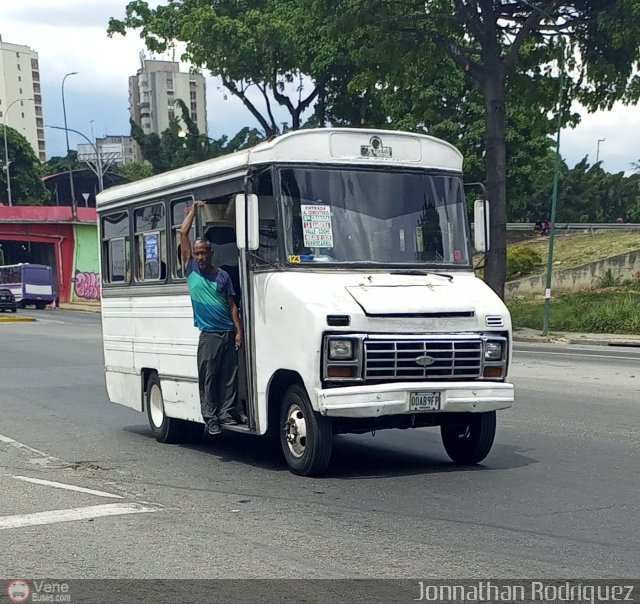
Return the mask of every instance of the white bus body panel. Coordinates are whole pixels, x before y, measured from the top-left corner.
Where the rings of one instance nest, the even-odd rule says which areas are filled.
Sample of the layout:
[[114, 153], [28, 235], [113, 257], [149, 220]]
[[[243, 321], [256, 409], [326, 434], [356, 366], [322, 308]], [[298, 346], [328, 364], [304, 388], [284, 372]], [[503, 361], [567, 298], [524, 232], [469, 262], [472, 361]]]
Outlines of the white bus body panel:
[[199, 332], [194, 326], [191, 302], [187, 293], [178, 295], [141, 297], [107, 297], [102, 299], [103, 333], [107, 390], [111, 401], [142, 411], [142, 373], [144, 369], [155, 369], [160, 377], [167, 416], [201, 422], [200, 406], [198, 390], [196, 357]]
[[[443, 410], [480, 412], [502, 409], [512, 405], [514, 398], [513, 385], [496, 381], [394, 383], [381, 385], [341, 387], [323, 391], [321, 379], [322, 334], [327, 331], [347, 333], [438, 336], [442, 337], [494, 332], [511, 332], [510, 315], [505, 305], [491, 289], [471, 273], [455, 273], [452, 281], [438, 276], [406, 276], [376, 273], [309, 270], [259, 274], [255, 276], [254, 313], [258, 405], [261, 430], [266, 424], [266, 398], [271, 377], [280, 369], [296, 371], [302, 379], [314, 409], [328, 415], [348, 417], [369, 417], [408, 412], [409, 391], [422, 390], [443, 392]], [[459, 311], [463, 312], [473, 311], [473, 316], [445, 318], [401, 317], [381, 316], [385, 314], [422, 314]], [[327, 315], [350, 315], [350, 327], [335, 328], [327, 326]], [[503, 317], [503, 324], [499, 329], [487, 327], [486, 317], [490, 315]]]

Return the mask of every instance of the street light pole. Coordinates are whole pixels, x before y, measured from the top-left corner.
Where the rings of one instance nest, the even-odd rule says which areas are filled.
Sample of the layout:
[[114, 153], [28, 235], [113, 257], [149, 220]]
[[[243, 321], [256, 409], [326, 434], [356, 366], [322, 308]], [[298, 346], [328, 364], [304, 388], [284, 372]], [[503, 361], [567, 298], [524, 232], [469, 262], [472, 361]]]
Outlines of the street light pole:
[[551, 306], [551, 289], [553, 265], [554, 244], [558, 186], [561, 156], [560, 155], [560, 141], [562, 122], [562, 108], [564, 92], [564, 70], [565, 50], [564, 43], [561, 43], [561, 55], [559, 65], [560, 73], [559, 77], [560, 83], [556, 146], [556, 151], [551, 213], [550, 222], [549, 246], [547, 266], [543, 328], [543, 335], [547, 335], [549, 326], [549, 318]]
[[46, 125], [46, 127], [75, 133], [84, 138], [89, 144], [92, 148], [96, 154], [97, 171], [96, 175], [98, 179], [98, 183], [99, 191], [102, 192], [104, 188], [102, 165], [100, 154], [96, 146], [86, 135], [79, 131], [71, 128], [55, 126], [51, 125]]
[[[564, 93], [565, 63], [565, 44], [562, 37], [560, 43], [561, 55], [559, 61], [559, 93], [555, 163], [550, 223], [549, 246], [546, 277], [545, 300], [543, 322], [543, 335], [547, 335], [549, 326], [549, 318], [551, 306], [551, 290], [555, 233], [555, 226], [557, 202], [558, 185], [561, 159], [560, 152], [560, 141], [563, 113], [562, 109]], [[554, 21], [549, 13], [531, 3], [529, 0], [520, 0], [525, 4], [539, 13], [545, 16], [550, 21]]]
[[3, 120], [4, 147], [5, 157], [5, 166], [7, 182], [7, 187], [8, 205], [12, 207], [12, 199], [10, 179], [10, 164], [8, 156], [7, 127], [7, 115], [11, 107], [16, 103], [22, 101], [33, 101], [33, 98], [20, 98], [22, 99], [17, 99], [10, 103], [4, 113]]
[[601, 142], [605, 142], [606, 138], [601, 138], [603, 139], [598, 139], [597, 144], [597, 150], [596, 165], [599, 161], [599, 154], [600, 144]]
[[75, 217], [75, 206], [76, 208], [75, 194], [71, 162], [69, 158], [70, 149], [69, 146], [69, 140], [67, 128], [67, 121], [64, 88], [66, 78], [73, 75], [77, 75], [78, 72], [70, 72], [63, 77], [61, 89], [62, 91], [62, 98], [63, 114], [65, 127], [66, 141], [67, 159], [69, 162], [69, 174], [70, 190], [73, 213]]

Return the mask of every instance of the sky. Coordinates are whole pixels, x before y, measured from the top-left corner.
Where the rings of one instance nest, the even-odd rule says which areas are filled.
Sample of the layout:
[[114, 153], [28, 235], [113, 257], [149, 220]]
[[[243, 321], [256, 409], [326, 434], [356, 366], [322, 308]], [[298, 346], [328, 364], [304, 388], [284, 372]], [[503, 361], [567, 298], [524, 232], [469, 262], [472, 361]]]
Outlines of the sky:
[[[152, 57], [135, 31], [123, 36], [107, 37], [106, 30], [110, 17], [123, 18], [127, 0], [0, 0], [0, 35], [3, 41], [28, 46], [39, 54], [44, 119], [47, 125], [64, 126], [61, 85], [65, 74], [76, 71], [78, 75], [68, 76], [64, 88], [68, 127], [81, 131], [88, 137], [110, 135], [129, 135], [128, 77], [135, 74], [140, 65], [140, 54], [145, 51], [147, 58], [172, 58], [168, 56]], [[631, 163], [640, 160], [640, 144], [637, 139], [640, 128], [640, 105], [624, 106], [618, 104], [610, 111], [589, 114], [578, 106], [572, 108], [583, 116], [577, 128], [561, 131], [561, 153], [571, 168], [587, 155], [590, 163], [596, 162], [598, 139], [606, 139], [600, 143], [600, 159], [605, 170], [612, 172], [631, 172]], [[239, 100], [224, 91], [218, 80], [206, 72], [208, 135], [216, 138], [225, 134], [231, 136], [245, 126], [259, 126]], [[47, 128], [45, 134], [48, 157], [65, 154], [65, 132]], [[71, 132], [69, 145], [73, 148], [84, 140]], [[280, 110], [276, 116], [279, 121], [285, 121], [289, 113]], [[150, 0], [152, 6], [162, 2]]]

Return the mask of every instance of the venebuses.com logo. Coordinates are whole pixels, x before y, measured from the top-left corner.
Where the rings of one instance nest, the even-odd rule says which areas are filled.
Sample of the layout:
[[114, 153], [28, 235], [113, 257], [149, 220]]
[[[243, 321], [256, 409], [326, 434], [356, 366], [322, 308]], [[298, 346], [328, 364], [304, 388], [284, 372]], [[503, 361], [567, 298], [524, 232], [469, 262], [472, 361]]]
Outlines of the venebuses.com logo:
[[31, 595], [31, 588], [29, 584], [26, 580], [12, 580], [7, 586], [7, 593], [9, 601], [13, 603], [21, 603], [28, 602]]

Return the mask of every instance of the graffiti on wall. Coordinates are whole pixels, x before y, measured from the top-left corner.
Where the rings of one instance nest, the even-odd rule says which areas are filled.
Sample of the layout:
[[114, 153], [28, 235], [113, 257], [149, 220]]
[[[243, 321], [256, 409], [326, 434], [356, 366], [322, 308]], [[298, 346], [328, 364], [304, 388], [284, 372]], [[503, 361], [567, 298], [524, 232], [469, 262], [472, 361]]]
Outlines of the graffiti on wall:
[[101, 278], [99, 274], [92, 272], [86, 272], [76, 271], [75, 278], [75, 295], [79, 298], [89, 300], [100, 300], [101, 294]]

